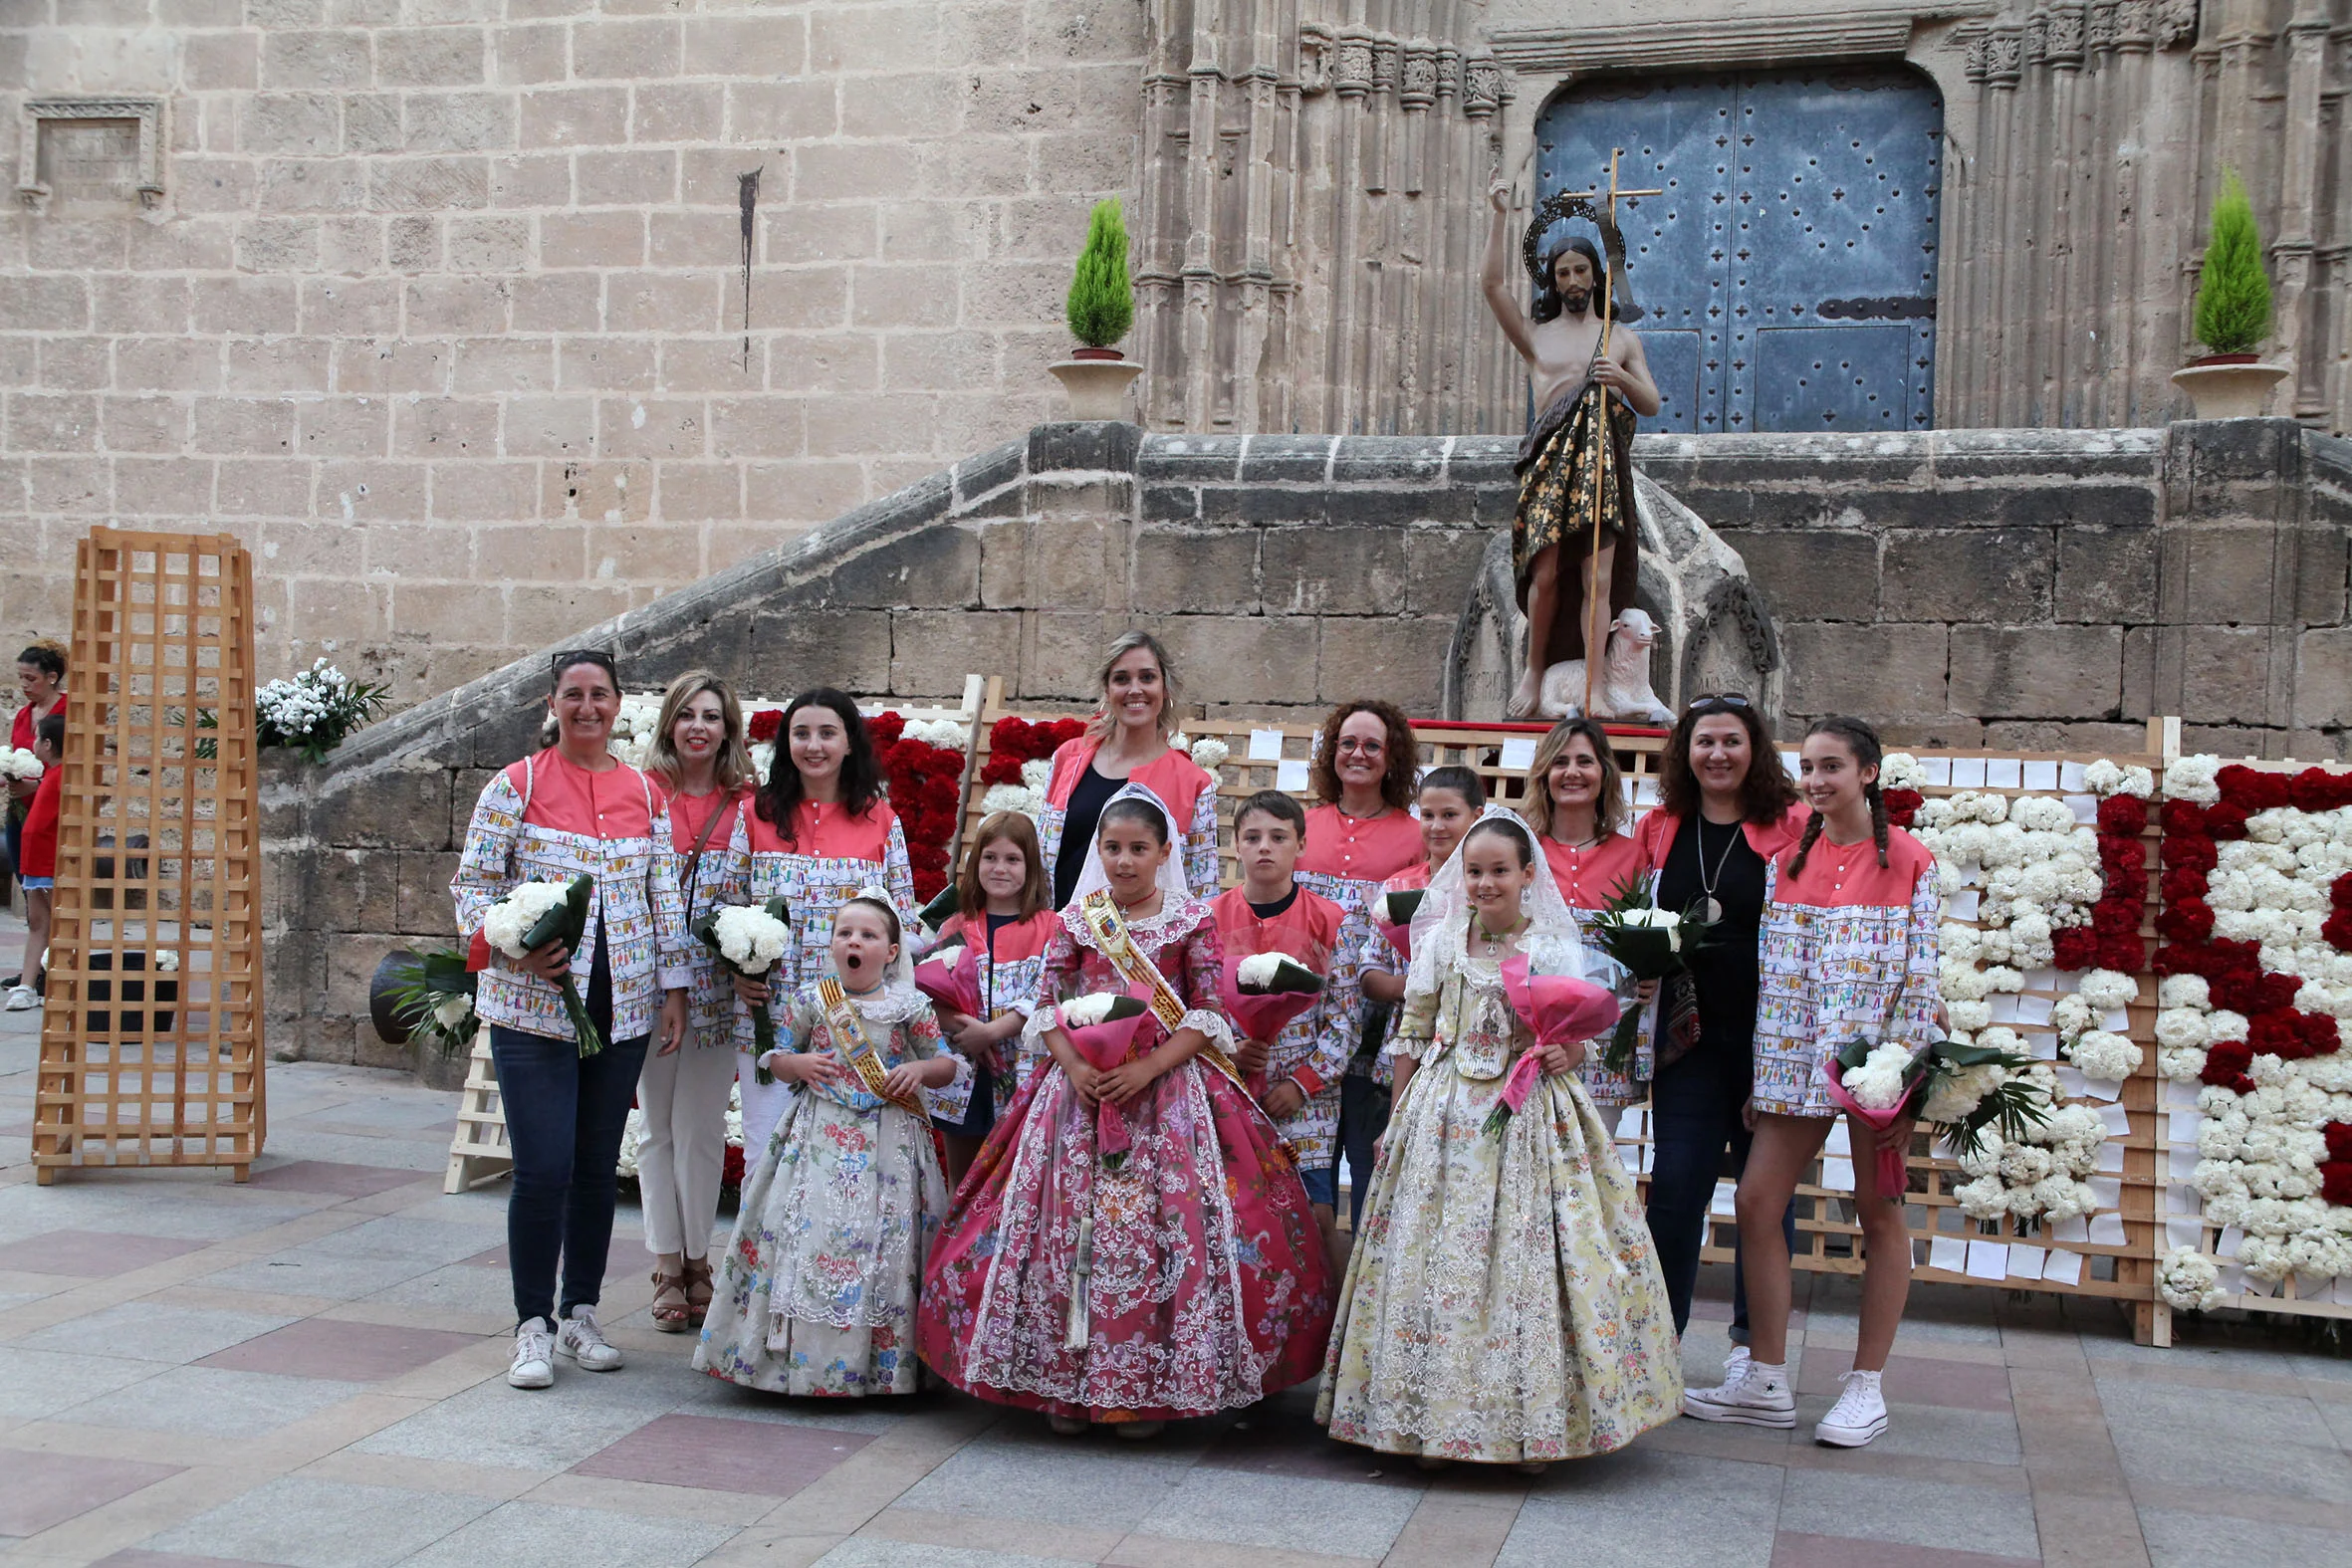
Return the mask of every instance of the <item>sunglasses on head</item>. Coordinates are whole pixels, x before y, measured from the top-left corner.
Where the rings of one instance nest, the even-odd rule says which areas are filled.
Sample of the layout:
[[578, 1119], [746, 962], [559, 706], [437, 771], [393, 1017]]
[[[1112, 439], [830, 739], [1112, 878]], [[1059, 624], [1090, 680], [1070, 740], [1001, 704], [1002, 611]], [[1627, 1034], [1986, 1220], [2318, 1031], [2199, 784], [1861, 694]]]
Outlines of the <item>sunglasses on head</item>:
[[1703, 694], [1693, 698], [1686, 705], [1686, 713], [1710, 705], [1717, 705], [1730, 708], [1747, 708], [1751, 706], [1751, 700], [1747, 695], [1733, 692]]

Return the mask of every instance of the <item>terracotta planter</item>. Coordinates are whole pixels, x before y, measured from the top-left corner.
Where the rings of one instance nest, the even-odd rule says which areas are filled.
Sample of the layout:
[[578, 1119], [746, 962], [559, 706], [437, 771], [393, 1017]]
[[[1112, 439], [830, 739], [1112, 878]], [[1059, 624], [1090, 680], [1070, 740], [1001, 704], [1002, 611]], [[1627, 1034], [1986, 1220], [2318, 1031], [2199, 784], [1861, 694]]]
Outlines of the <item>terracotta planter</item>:
[[2174, 372], [2171, 379], [2191, 397], [2198, 420], [2215, 420], [2261, 417], [2265, 413], [2273, 388], [2290, 373], [2284, 366], [2261, 363], [2251, 354], [2210, 355]]
[[1069, 360], [1056, 362], [1049, 367], [1068, 392], [1072, 421], [1124, 421], [1132, 419], [1128, 386], [1144, 367], [1112, 350], [1079, 348]]

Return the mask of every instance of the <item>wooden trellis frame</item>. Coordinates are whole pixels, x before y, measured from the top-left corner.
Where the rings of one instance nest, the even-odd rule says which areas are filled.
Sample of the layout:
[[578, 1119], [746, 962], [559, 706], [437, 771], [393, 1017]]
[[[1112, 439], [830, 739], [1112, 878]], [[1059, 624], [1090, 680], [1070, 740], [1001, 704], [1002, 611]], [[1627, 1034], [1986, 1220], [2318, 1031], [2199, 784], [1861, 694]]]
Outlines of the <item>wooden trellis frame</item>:
[[265, 1078], [260, 1051], [262, 994], [251, 559], [231, 536], [125, 533], [100, 528], [79, 544], [55, 906], [32, 1143], [38, 1181], [47, 1186], [66, 1166], [228, 1166], [244, 1182], [266, 1134]]

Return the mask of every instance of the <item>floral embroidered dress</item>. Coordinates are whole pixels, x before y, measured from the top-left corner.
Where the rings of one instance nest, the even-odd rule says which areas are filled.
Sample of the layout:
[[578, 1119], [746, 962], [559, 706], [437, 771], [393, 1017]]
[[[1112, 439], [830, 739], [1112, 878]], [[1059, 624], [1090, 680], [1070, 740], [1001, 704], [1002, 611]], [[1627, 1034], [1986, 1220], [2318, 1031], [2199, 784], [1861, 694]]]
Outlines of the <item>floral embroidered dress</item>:
[[[1190, 888], [1213, 889], [1219, 885], [1217, 782], [1184, 752], [1173, 749], [1132, 771], [1126, 783], [1151, 790], [1179, 824], [1180, 847], [1177, 852]], [[1054, 752], [1045, 808], [1038, 824], [1043, 862], [1050, 870], [1058, 865], [1071, 799], [1100, 747], [1098, 741], [1082, 736], [1062, 744]]]
[[1760, 941], [1761, 990], [1756, 1030], [1755, 1102], [1759, 1110], [1815, 1118], [1837, 1114], [1815, 1071], [1822, 1058], [1855, 1037], [1923, 1045], [1943, 1037], [1936, 1021], [1941, 895], [1933, 855], [1905, 830], [1890, 828], [1887, 867], [1880, 868], [1871, 838], [1841, 847], [1819, 834], [1799, 875], [1790, 874], [1797, 848], [1785, 849], [1769, 863]]
[[[959, 1389], [989, 1400], [1062, 1415], [1157, 1421], [1245, 1406], [1315, 1375], [1329, 1318], [1332, 1288], [1317, 1228], [1291, 1160], [1270, 1122], [1240, 1087], [1199, 1056], [1167, 1073], [1123, 1108], [1132, 1145], [1117, 1170], [1106, 1170], [1096, 1155], [1095, 1118], [1050, 1056], [997, 1122], [962, 1189], [963, 1202], [935, 1249], [922, 1303], [917, 1345], [925, 1361]], [[1128, 923], [1129, 936], [1189, 1008], [1181, 1021], [1229, 1045], [1228, 1025], [1216, 1012], [1220, 947], [1208, 906], [1179, 892], [1165, 894], [1160, 914]], [[1040, 999], [1128, 989], [1071, 906], [1047, 950]], [[1071, 1353], [1064, 1341], [1079, 1222], [1093, 1220], [1087, 1348]], [[1148, 1014], [1132, 1038], [1130, 1058], [1156, 1049], [1168, 1032]], [[1033, 1036], [1056, 1018], [1043, 1005], [1031, 1018]]]
[[733, 1046], [737, 1005], [732, 986], [707, 945], [690, 937], [693, 922], [712, 908], [746, 903], [742, 889], [731, 881], [729, 846], [736, 817], [749, 808], [749, 788], [731, 792], [715, 790], [701, 797], [673, 791], [667, 794], [673, 863], [684, 903], [684, 917], [688, 927], [692, 983], [688, 989], [691, 1042], [698, 1047]]
[[1634, 1187], [1589, 1096], [1573, 1076], [1546, 1075], [1498, 1137], [1484, 1130], [1515, 1058], [1534, 1045], [1506, 997], [1498, 963], [1459, 955], [1447, 963], [1439, 991], [1409, 993], [1390, 1051], [1420, 1061], [1393, 1112], [1334, 1324], [1317, 1416], [1335, 1438], [1385, 1452], [1499, 1463], [1576, 1457], [1617, 1450], [1678, 1415], [1683, 1380], [1669, 1303]]
[[[855, 816], [838, 804], [804, 801], [794, 811], [794, 831], [789, 838], [753, 804], [740, 811], [728, 846], [728, 874], [750, 905], [780, 896], [786, 898], [795, 941], [772, 978], [771, 1010], [780, 1017], [786, 994], [828, 973], [832, 922], [839, 905], [873, 885], [885, 890], [905, 925], [912, 925], [918, 910], [902, 827], [887, 802], [878, 800]], [[753, 1038], [747, 1011], [737, 1019], [737, 1044], [748, 1050]]]
[[[581, 768], [552, 748], [512, 765], [494, 777], [478, 798], [451, 888], [458, 930], [469, 939], [479, 932], [488, 909], [524, 881], [568, 882], [585, 872], [596, 882], [583, 943], [571, 962], [582, 995], [601, 956], [611, 977], [611, 1038], [622, 1041], [650, 1034], [662, 991], [690, 985], [691, 960], [667, 812], [654, 785], [640, 771], [621, 763], [599, 773]], [[496, 962], [479, 974], [475, 1008], [483, 1021], [561, 1040], [576, 1037], [558, 987], [518, 968]]]
[[1224, 957], [1282, 951], [1325, 975], [1326, 985], [1312, 1006], [1286, 1025], [1271, 1043], [1265, 1077], [1269, 1086], [1293, 1079], [1306, 1096], [1298, 1111], [1276, 1125], [1301, 1168], [1312, 1171], [1331, 1165], [1339, 1115], [1339, 1083], [1355, 1053], [1363, 1012], [1359, 976], [1369, 919], [1299, 886], [1292, 906], [1272, 918], [1260, 919], [1239, 887], [1222, 892], [1211, 907]]
[[[1545, 836], [1537, 839], [1553, 879], [1580, 931], [1588, 930], [1623, 881], [1648, 882], [1648, 866], [1633, 835], [1611, 834], [1598, 844], [1581, 848]], [[1633, 1057], [1627, 1073], [1614, 1073], [1604, 1064], [1599, 1050], [1590, 1051], [1577, 1073], [1597, 1106], [1619, 1109], [1643, 1099], [1655, 1066], [1654, 1008], [1645, 1008], [1637, 1026]]]
[[[716, 1378], [775, 1393], [849, 1397], [916, 1392], [923, 1378], [910, 1341], [925, 1261], [948, 1208], [949, 1195], [925, 1119], [854, 1085], [835, 1082], [795, 1093], [743, 1188], [736, 1227], [720, 1266], [711, 1307], [692, 1365]], [[903, 984], [847, 999], [883, 1068], [940, 1055], [946, 1050], [926, 999]], [[795, 992], [779, 1019], [779, 1044], [796, 1052], [830, 1051], [846, 1061], [814, 983]]]

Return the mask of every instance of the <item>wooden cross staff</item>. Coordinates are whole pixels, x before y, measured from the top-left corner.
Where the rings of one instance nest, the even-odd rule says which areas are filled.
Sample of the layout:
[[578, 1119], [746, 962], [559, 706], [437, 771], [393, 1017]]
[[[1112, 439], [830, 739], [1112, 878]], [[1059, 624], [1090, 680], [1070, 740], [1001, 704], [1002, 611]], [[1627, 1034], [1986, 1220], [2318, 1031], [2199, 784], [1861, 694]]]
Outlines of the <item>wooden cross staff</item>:
[[[1585, 596], [1586, 687], [1583, 714], [1597, 719], [1609, 615], [1608, 585], [1601, 580], [1598, 561], [1601, 545], [1602, 493], [1601, 473], [1596, 469], [1592, 492], [1592, 535], [1587, 560], [1588, 580]], [[1663, 189], [1625, 189], [1618, 184], [1618, 162], [1624, 149], [1612, 147], [1607, 195], [1607, 227], [1621, 233], [1614, 212], [1616, 200], [1664, 194]], [[1600, 356], [1608, 357], [1612, 322], [1611, 269], [1604, 258], [1599, 283], [1602, 328]], [[1600, 460], [1614, 466], [1612, 422], [1607, 405], [1610, 394], [1605, 388], [1599, 411]]]

